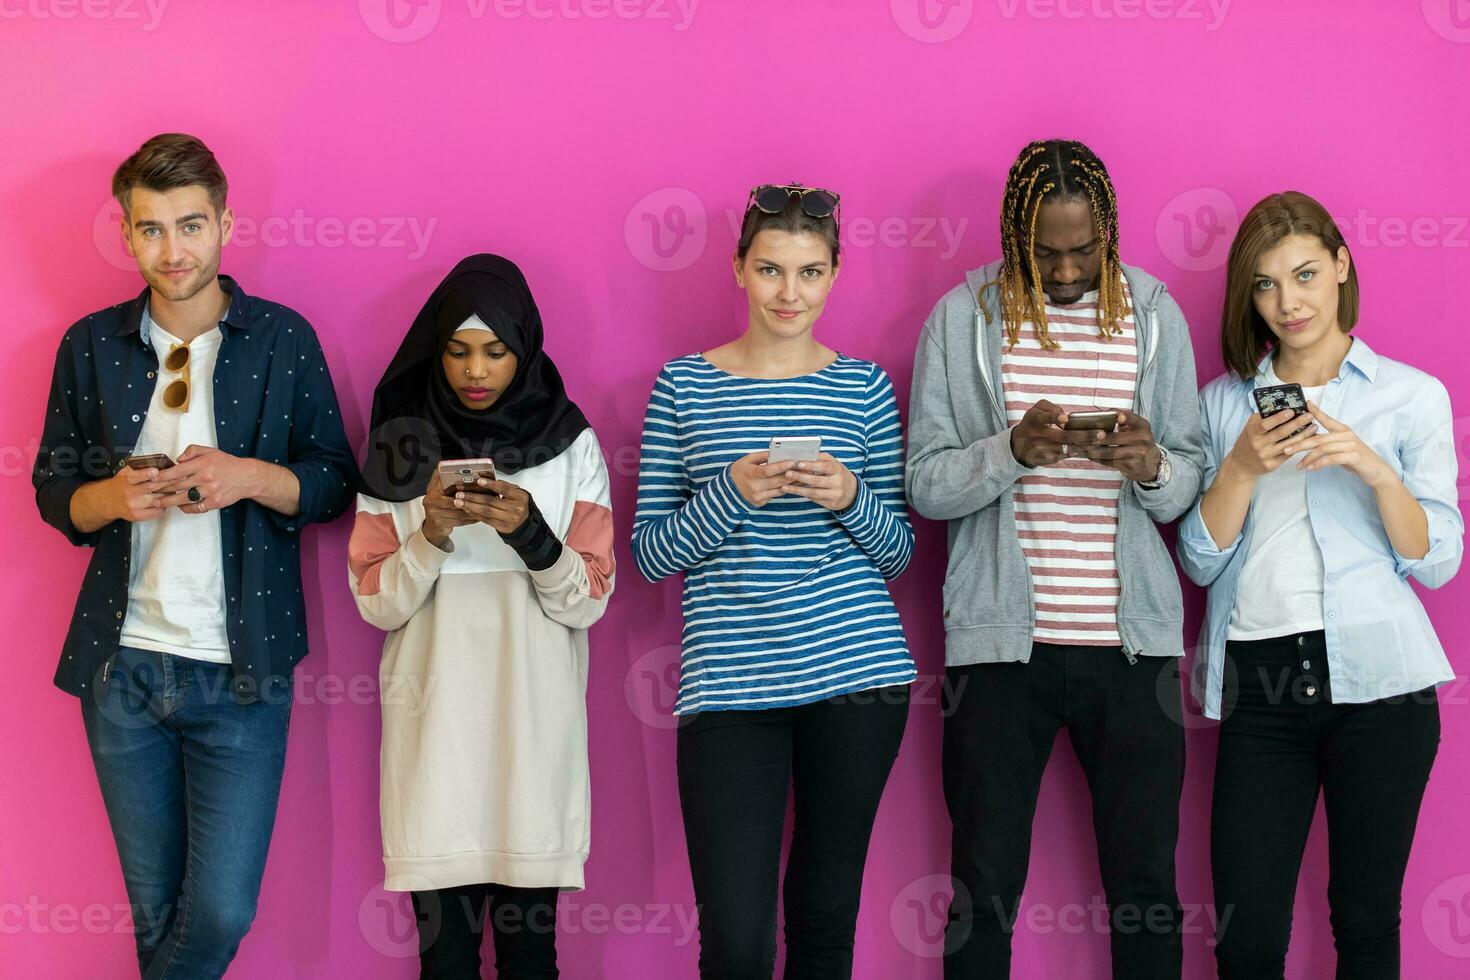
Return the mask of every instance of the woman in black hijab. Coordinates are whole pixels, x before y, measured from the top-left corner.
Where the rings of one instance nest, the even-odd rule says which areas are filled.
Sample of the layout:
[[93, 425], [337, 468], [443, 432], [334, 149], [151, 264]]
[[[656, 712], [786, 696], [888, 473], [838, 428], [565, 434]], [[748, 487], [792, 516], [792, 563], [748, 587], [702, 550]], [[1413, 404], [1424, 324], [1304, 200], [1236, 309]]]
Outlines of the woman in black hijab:
[[[606, 469], [596, 437], [543, 349], [542, 321], [524, 278], [513, 262], [479, 254], [461, 261], [429, 297], [375, 391], [371, 432], [349, 555], [350, 583], [362, 617], [388, 632], [380, 672], [383, 718], [381, 808], [387, 891], [411, 891], [420, 927], [422, 977], [479, 977], [480, 941], [489, 908], [499, 977], [554, 976], [556, 891], [581, 889], [590, 834], [586, 724], [587, 628], [601, 616], [613, 586], [612, 526]], [[441, 460], [493, 460], [493, 474], [446, 489], [440, 480]]]

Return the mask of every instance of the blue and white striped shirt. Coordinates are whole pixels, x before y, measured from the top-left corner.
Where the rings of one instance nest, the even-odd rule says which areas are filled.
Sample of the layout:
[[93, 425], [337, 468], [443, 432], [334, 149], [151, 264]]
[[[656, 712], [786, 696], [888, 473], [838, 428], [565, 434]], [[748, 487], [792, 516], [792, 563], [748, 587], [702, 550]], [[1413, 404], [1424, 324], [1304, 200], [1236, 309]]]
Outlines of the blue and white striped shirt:
[[[682, 669], [675, 714], [714, 709], [746, 710], [801, 705], [841, 694], [912, 682], [917, 673], [885, 581], [901, 574], [912, 556], [913, 536], [903, 493], [903, 443], [896, 401], [888, 376], [874, 363], [842, 355], [821, 371], [791, 379], [753, 379], [725, 373], [697, 354], [666, 363], [655, 382], [645, 420], [632, 551], [640, 571], [652, 582], [684, 571]], [[839, 514], [796, 494], [778, 497], [759, 508], [749, 505], [734, 484], [728, 465], [746, 455], [767, 449], [776, 436], [821, 436], [821, 449], [841, 461], [859, 480], [854, 504]]]

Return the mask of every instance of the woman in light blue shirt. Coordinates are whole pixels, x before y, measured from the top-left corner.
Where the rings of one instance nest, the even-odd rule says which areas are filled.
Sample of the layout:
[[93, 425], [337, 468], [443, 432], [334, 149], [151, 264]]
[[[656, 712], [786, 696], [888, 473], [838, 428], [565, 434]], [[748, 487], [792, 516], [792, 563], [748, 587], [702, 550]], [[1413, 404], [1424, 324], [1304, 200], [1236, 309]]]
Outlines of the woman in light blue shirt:
[[[1322, 205], [1304, 194], [1290, 192], [1265, 198], [1245, 218], [1230, 251], [1221, 345], [1230, 371], [1200, 393], [1206, 452], [1205, 493], [1179, 529], [1179, 557], [1189, 577], [1209, 589], [1195, 688], [1208, 716], [1222, 720], [1214, 790], [1211, 845], [1216, 906], [1232, 913], [1215, 946], [1221, 977], [1282, 978], [1298, 871], [1319, 790], [1325, 798], [1330, 848], [1330, 904], [1340, 977], [1398, 977], [1400, 892], [1421, 800], [1440, 739], [1436, 686], [1455, 676], [1409, 579], [1437, 588], [1456, 574], [1463, 551], [1450, 402], [1444, 386], [1430, 375], [1377, 354], [1350, 333], [1358, 321], [1357, 273], [1341, 234]], [[1254, 389], [1292, 383], [1302, 386], [1309, 412], [1258, 413]]]

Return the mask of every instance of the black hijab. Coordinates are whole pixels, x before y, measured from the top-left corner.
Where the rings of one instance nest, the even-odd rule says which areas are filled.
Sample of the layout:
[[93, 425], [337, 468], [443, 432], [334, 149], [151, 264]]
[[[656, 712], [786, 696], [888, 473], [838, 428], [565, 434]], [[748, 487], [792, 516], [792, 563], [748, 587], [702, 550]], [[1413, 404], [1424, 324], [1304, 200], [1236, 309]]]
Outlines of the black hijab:
[[[589, 424], [579, 408], [567, 398], [560, 374], [543, 349], [543, 325], [523, 273], [509, 259], [481, 253], [462, 260], [429, 296], [375, 390], [366, 460], [362, 468], [364, 493], [389, 501], [407, 501], [423, 494], [438, 460], [488, 456], [495, 460], [497, 472], [511, 473], [544, 463], [564, 452]], [[489, 409], [475, 410], [462, 405], [443, 374], [442, 357], [450, 338], [471, 315], [477, 315], [519, 359], [513, 380]]]

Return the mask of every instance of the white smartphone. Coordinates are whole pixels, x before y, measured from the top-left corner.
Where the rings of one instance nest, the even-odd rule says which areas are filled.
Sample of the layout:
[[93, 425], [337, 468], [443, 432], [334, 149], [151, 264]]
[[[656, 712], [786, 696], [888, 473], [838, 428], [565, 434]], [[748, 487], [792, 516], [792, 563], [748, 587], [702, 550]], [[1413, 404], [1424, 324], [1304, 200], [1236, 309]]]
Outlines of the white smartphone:
[[790, 461], [795, 462], [816, 460], [820, 451], [821, 437], [775, 437], [770, 442], [768, 462]]
[[449, 494], [457, 490], [489, 492], [488, 488], [478, 487], [477, 479], [496, 480], [496, 474], [493, 461], [489, 458], [478, 458], [474, 459], [442, 460], [438, 465], [441, 487]]

